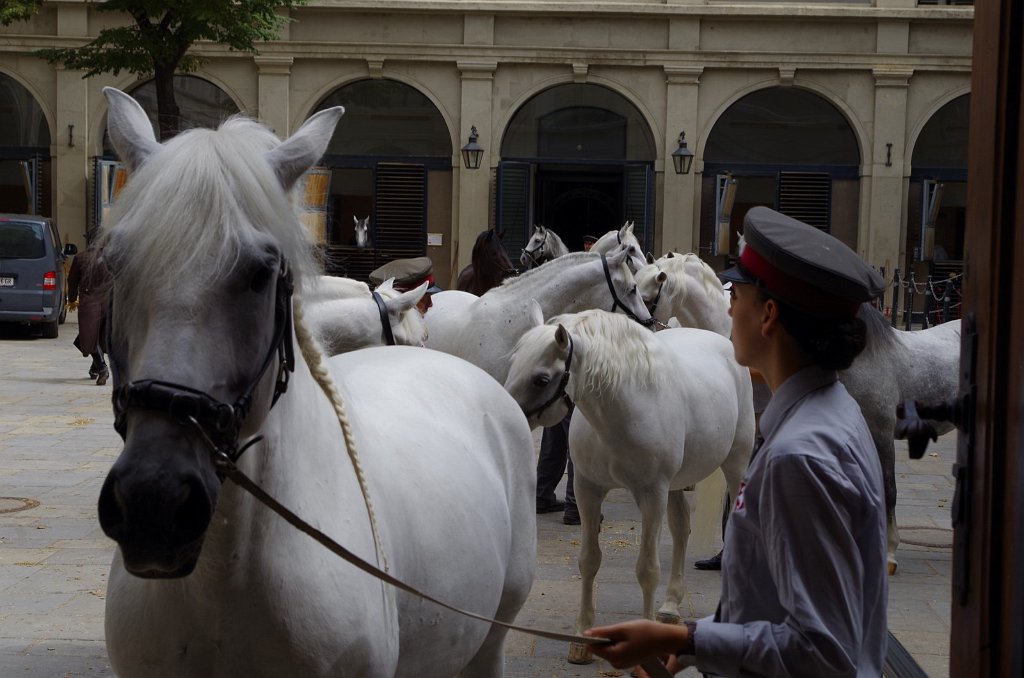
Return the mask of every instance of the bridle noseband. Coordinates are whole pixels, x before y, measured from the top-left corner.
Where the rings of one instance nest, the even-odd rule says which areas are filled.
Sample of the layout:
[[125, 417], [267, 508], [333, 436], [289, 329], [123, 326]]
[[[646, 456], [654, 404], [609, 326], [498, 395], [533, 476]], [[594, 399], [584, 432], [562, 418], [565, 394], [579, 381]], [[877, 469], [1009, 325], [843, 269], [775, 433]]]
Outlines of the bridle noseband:
[[608, 262], [606, 256], [602, 253], [600, 256], [606, 280], [613, 302], [610, 312], [615, 312], [617, 308], [621, 308], [628, 317], [645, 327], [651, 327], [655, 322], [653, 316], [645, 320], [641, 320], [638, 316], [623, 303], [618, 296], [613, 283]]
[[384, 301], [380, 294], [374, 290], [371, 295], [378, 308], [380, 318], [385, 340], [387, 346], [395, 346], [396, 342], [387, 309]]
[[115, 387], [112, 396], [115, 417], [114, 426], [122, 439], [126, 438], [127, 426], [126, 415], [130, 409], [145, 409], [164, 414], [182, 425], [194, 425], [214, 451], [235, 462], [249, 446], [261, 439], [256, 437], [239, 448], [238, 436], [251, 407], [253, 394], [276, 357], [278, 368], [271, 408], [287, 389], [289, 374], [294, 371], [295, 361], [292, 339], [292, 296], [294, 285], [291, 271], [282, 258], [277, 281], [274, 335], [263, 362], [243, 392], [231, 404], [221, 401], [200, 390], [166, 381], [147, 379], [126, 383]]
[[[535, 267], [541, 265], [551, 259], [542, 252], [549, 236], [549, 231], [545, 230], [544, 236], [538, 246], [531, 251], [531, 250], [524, 248], [522, 252], [533, 264]], [[539, 258], [533, 255], [539, 252], [541, 253]]]
[[571, 410], [574, 404], [566, 391], [567, 385], [570, 377], [570, 373], [574, 349], [574, 343], [571, 335], [566, 330], [566, 335], [569, 340], [569, 346], [562, 377], [554, 394], [540, 406], [525, 413], [527, 419], [544, 411], [556, 403], [560, 400], [564, 400], [567, 407]]

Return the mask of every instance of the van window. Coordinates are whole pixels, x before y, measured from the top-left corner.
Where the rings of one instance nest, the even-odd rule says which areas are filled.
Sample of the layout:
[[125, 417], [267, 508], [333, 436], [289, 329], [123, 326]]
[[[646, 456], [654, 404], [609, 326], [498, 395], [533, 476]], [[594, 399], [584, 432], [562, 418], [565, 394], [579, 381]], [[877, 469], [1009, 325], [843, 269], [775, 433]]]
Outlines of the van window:
[[0, 258], [19, 259], [39, 259], [45, 257], [46, 253], [43, 228], [41, 224], [14, 222], [0, 222]]

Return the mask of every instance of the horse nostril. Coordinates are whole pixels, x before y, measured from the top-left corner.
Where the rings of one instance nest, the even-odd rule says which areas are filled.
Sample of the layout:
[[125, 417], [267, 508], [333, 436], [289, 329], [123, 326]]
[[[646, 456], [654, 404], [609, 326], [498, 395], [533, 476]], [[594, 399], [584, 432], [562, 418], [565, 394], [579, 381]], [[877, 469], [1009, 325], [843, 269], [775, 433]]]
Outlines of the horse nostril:
[[176, 498], [178, 502], [174, 518], [173, 528], [177, 537], [183, 544], [198, 538], [203, 534], [208, 526], [212, 516], [212, 504], [199, 478], [195, 477], [185, 480], [178, 492]]
[[113, 471], [108, 474], [101, 490], [98, 505], [98, 514], [101, 527], [106, 535], [116, 541], [124, 535], [124, 510], [123, 501], [120, 494], [118, 481]]

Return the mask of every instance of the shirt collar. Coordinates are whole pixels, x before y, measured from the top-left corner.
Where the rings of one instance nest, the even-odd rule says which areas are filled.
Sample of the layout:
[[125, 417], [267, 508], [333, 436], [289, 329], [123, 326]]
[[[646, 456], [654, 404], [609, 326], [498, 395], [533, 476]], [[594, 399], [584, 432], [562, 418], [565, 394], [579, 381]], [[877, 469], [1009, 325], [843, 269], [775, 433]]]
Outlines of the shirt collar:
[[785, 380], [773, 394], [769, 403], [762, 414], [760, 422], [760, 428], [764, 439], [768, 439], [794, 406], [809, 393], [830, 385], [838, 380], [837, 372], [833, 370], [825, 370], [816, 366], [811, 366], [802, 369]]

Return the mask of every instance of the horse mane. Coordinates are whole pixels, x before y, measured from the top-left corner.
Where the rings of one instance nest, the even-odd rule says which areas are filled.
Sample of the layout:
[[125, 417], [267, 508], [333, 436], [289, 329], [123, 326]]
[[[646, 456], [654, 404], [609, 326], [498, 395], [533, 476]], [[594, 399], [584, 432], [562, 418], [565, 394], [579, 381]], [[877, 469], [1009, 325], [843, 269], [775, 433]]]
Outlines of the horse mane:
[[495, 229], [488, 229], [478, 234], [472, 250], [471, 264], [462, 270], [458, 278], [457, 289], [479, 295], [501, 284], [508, 272], [516, 269], [501, 243], [501, 238]]
[[580, 389], [589, 393], [600, 394], [607, 392], [615, 392], [624, 384], [635, 383], [654, 388], [660, 387], [666, 380], [664, 365], [657, 364], [663, 348], [651, 332], [626, 316], [601, 310], [589, 310], [578, 313], [555, 316], [548, 321], [548, 325], [562, 325], [571, 335], [581, 353], [587, 357], [574, 364], [573, 369]]
[[863, 303], [858, 311], [857, 316], [865, 323], [867, 343], [864, 351], [874, 351], [884, 347], [889, 347], [897, 343], [896, 331], [881, 312], [868, 303]]
[[[709, 303], [718, 306], [727, 306], [722, 284], [713, 269], [696, 254], [692, 253], [661, 258], [658, 262], [660, 269], [682, 278], [695, 278]], [[695, 266], [698, 271], [695, 276], [692, 272]]]
[[[244, 116], [232, 116], [216, 130], [198, 128], [183, 132], [166, 143], [134, 172], [112, 208], [111, 217], [101, 234], [101, 242], [113, 258], [115, 275], [146, 281], [140, 290], [179, 289], [183, 280], [203, 286], [229, 274], [237, 265], [244, 246], [253, 241], [253, 229], [274, 238], [299, 282], [315, 270], [308, 234], [300, 222], [296, 205], [290, 198], [264, 155], [281, 142], [266, 126]], [[121, 243], [130, 243], [128, 252]]]
[[546, 262], [541, 266], [521, 272], [518, 276], [505, 279], [500, 287], [512, 291], [534, 277], [549, 275], [564, 268], [569, 268], [595, 256], [594, 254], [586, 252], [570, 252], [570, 253]]

